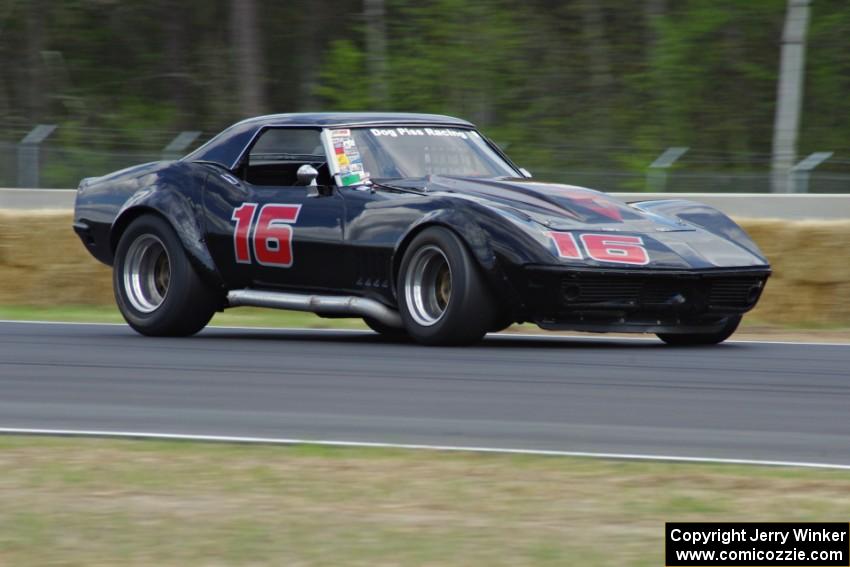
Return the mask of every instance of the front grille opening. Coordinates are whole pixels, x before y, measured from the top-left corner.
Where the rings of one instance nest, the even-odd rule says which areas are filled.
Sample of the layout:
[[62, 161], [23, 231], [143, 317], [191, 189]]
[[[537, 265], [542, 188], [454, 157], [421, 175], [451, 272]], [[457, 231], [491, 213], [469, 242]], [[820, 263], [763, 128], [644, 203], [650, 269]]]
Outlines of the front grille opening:
[[751, 306], [757, 301], [761, 293], [763, 282], [760, 280], [749, 278], [742, 278], [736, 280], [718, 281], [713, 283], [710, 295], [710, 301], [712, 304], [733, 306]]
[[560, 291], [562, 304], [569, 307], [613, 305], [626, 306], [669, 306], [706, 305], [710, 307], [744, 309], [752, 307], [759, 298], [763, 287], [763, 278], [739, 277], [684, 279], [658, 277], [618, 276], [616, 277], [566, 277], [562, 279]]

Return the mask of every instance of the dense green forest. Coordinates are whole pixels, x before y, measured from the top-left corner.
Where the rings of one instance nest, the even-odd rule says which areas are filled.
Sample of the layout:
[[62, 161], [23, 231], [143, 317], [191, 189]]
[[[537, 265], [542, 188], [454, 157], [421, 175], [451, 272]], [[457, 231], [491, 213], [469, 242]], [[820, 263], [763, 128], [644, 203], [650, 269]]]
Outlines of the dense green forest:
[[[78, 160], [108, 169], [115, 159], [97, 156], [157, 153], [178, 130], [201, 130], [206, 138], [238, 118], [261, 113], [318, 110], [396, 110], [447, 113], [473, 120], [521, 164], [548, 177], [563, 178], [562, 172], [590, 175], [589, 181], [627, 187], [665, 147], [691, 147], [683, 166], [690, 170], [767, 173], [769, 166], [785, 0], [181, 0], [0, 0], [0, 141], [15, 142], [37, 122], [61, 125], [49, 141], [69, 151], [78, 148]], [[845, 171], [850, 163], [850, 1], [813, 0], [809, 30], [799, 154], [822, 150], [836, 152], [827, 167]], [[51, 174], [58, 183], [66, 172], [60, 168]]]

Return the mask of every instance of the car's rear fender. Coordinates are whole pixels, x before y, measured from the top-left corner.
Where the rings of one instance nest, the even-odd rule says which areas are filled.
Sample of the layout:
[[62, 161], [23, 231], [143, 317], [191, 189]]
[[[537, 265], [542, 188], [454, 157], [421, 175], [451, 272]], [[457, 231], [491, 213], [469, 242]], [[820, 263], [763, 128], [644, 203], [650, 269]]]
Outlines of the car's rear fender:
[[190, 261], [202, 278], [211, 285], [218, 287], [223, 286], [223, 281], [205, 242], [200, 200], [192, 198], [191, 191], [187, 192], [168, 184], [147, 187], [138, 191], [126, 202], [117, 215], [110, 230], [110, 244], [113, 255], [124, 232], [133, 220], [144, 214], [157, 214], [166, 220], [175, 231], [184, 247]]

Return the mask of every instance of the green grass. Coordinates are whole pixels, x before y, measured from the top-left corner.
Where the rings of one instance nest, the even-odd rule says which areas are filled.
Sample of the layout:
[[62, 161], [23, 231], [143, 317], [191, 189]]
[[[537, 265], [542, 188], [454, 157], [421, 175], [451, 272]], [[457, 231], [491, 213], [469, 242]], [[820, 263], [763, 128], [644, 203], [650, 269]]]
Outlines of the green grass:
[[850, 473], [838, 471], [459, 453], [297, 446], [290, 447], [200, 443], [21, 437], [0, 437], [0, 564], [84, 566], [117, 565], [364, 565], [516, 566], [529, 565], [662, 565], [664, 521], [796, 520], [845, 521], [850, 514]]
[[[210, 325], [231, 326], [331, 328], [343, 328], [366, 329], [361, 319], [324, 319], [310, 313], [243, 307], [216, 314]], [[0, 305], [0, 319], [9, 320], [26, 320], [49, 321], [123, 323], [124, 320], [115, 306], [87, 306], [35, 307]]]

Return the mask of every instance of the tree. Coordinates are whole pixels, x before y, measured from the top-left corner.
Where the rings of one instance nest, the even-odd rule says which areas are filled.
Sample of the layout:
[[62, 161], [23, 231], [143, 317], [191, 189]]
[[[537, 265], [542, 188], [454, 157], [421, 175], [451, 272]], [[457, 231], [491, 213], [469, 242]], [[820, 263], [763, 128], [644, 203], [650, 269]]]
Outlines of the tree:
[[165, 24], [165, 53], [163, 59], [163, 75], [169, 78], [168, 83], [170, 97], [177, 111], [178, 128], [182, 129], [193, 128], [192, 121], [191, 83], [188, 65], [188, 42], [186, 41], [190, 27], [188, 20], [187, 7], [185, 3], [179, 0], [163, 0], [160, 5], [161, 17]]
[[231, 37], [234, 53], [235, 66], [233, 83], [238, 92], [238, 105], [241, 113], [245, 116], [251, 116], [263, 114], [266, 110], [265, 90], [264, 86], [265, 72], [260, 28], [257, 19], [257, 8], [255, 0], [230, 0], [231, 10]]
[[45, 114], [45, 78], [43, 70], [42, 55], [45, 48], [47, 31], [45, 25], [43, 14], [46, 7], [42, 0], [31, 0], [26, 8], [27, 12], [26, 31], [26, 39], [27, 99], [28, 112], [30, 120], [38, 120]]
[[366, 40], [368, 76], [373, 88], [375, 102], [379, 106], [385, 106], [388, 102], [388, 95], [386, 70], [387, 66], [385, 12], [384, 0], [364, 0], [364, 16], [366, 23]]

